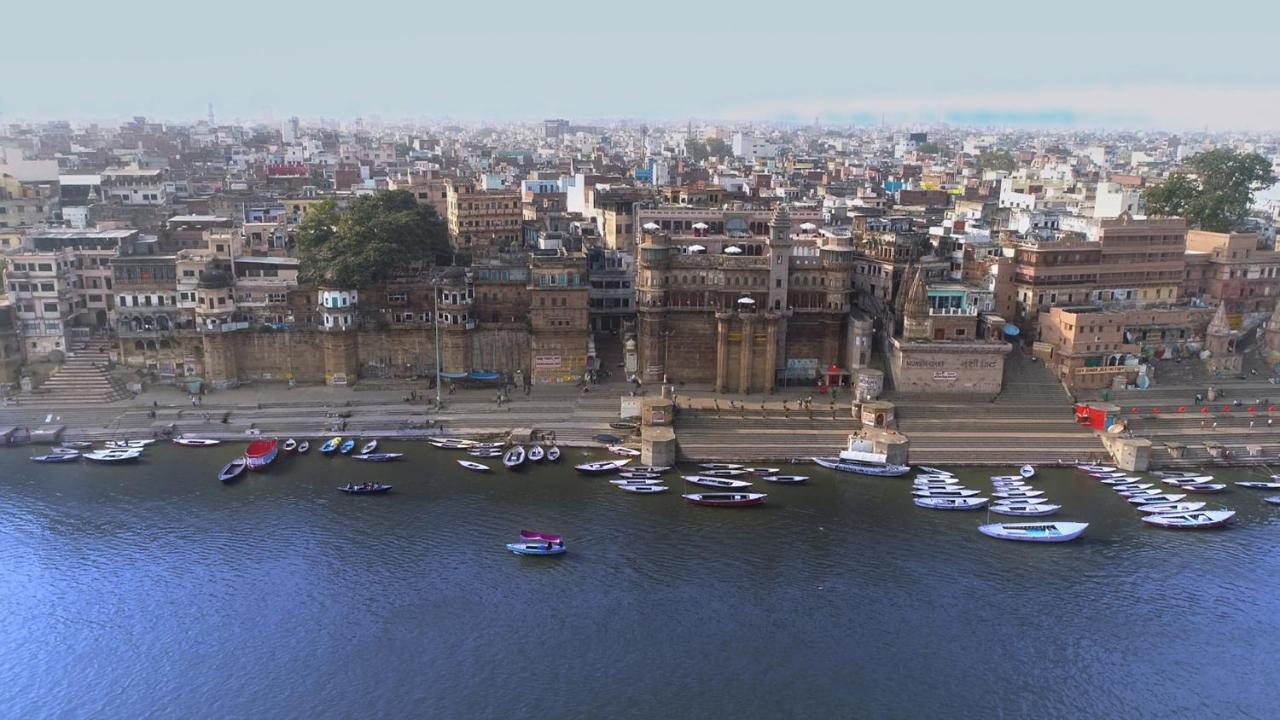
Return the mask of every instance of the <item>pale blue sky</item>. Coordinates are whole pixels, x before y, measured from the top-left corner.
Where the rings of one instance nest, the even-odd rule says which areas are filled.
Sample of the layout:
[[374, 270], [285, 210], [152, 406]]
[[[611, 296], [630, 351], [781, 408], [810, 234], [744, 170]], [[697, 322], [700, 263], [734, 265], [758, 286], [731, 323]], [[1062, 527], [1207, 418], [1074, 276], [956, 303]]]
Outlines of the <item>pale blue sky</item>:
[[0, 112], [6, 118], [116, 118], [142, 114], [162, 119], [202, 118], [209, 100], [222, 120], [298, 116], [454, 117], [463, 120], [625, 117], [680, 120], [685, 118], [866, 120], [884, 115], [893, 121], [1063, 118], [1082, 125], [1103, 124], [1280, 128], [1280, 75], [1275, 58], [1276, 3], [1223, 0], [1180, 8], [1174, 3], [1080, 0], [1076, 2], [838, 2], [700, 4], [689, 0], [505, 2], [455, 2], [443, 7], [427, 0], [273, 2], [269, 0], [68, 2], [6, 2], [0, 56], [6, 71], [0, 86]]

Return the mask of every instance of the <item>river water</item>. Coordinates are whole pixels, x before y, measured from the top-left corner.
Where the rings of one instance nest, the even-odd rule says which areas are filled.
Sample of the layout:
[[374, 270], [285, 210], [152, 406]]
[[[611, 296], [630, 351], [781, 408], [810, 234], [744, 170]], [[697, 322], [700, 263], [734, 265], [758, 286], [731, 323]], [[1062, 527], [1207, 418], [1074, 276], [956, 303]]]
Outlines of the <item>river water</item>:
[[[405, 443], [406, 462], [377, 466], [317, 455], [288, 459], [231, 487], [215, 481], [216, 469], [240, 448], [154, 448], [137, 466], [35, 465], [27, 448], [0, 451], [0, 715], [9, 718], [110, 718], [419, 717], [446, 718], [1118, 717], [1135, 718], [1274, 717], [1280, 702], [1276, 651], [1280, 644], [1280, 508], [1261, 503], [1265, 491], [1233, 490], [1210, 501], [1239, 511], [1232, 527], [1217, 531], [1169, 531], [1145, 527], [1115, 494], [1072, 470], [1046, 470], [1035, 483], [1066, 508], [1058, 517], [1092, 523], [1082, 540], [1055, 546], [987, 539], [976, 531], [986, 512], [937, 512], [911, 506], [907, 481], [838, 475], [806, 465], [810, 485], [767, 487], [768, 503], [755, 509], [687, 507], [676, 493], [637, 497], [571, 471], [585, 453], [570, 449], [561, 465], [483, 476], [456, 467], [453, 453]], [[503, 549], [522, 527], [564, 534], [571, 552], [559, 558], [518, 558]], [[350, 478], [390, 481], [396, 488], [387, 496], [349, 497], [334, 488]], [[971, 487], [989, 491], [988, 470], [960, 473]]]

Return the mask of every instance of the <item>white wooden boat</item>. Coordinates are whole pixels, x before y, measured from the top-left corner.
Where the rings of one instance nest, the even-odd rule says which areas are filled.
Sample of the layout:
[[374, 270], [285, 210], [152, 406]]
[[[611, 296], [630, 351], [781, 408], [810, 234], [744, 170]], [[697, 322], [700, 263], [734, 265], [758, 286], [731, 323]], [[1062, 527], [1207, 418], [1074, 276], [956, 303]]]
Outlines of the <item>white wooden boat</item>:
[[1114, 472], [1098, 473], [1090, 473], [1090, 476], [1100, 480], [1104, 480], [1108, 478], [1113, 478], [1125, 476], [1127, 473], [1120, 471], [1112, 471]]
[[781, 468], [757, 467], [749, 467], [747, 468], [743, 468], [746, 472], [755, 474], [766, 475], [773, 475], [781, 472]]
[[363, 445], [360, 450], [360, 454], [365, 455], [373, 454], [378, 446], [378, 441], [374, 438]]
[[1061, 509], [1061, 505], [1039, 503], [1033, 504], [1000, 503], [992, 505], [990, 509], [994, 513], [1011, 516], [1021, 516], [1025, 517], [1046, 516], [1055, 514]]
[[558, 462], [561, 456], [561, 451], [558, 447], [553, 445], [546, 449], [546, 460], [550, 462]]
[[304, 440], [297, 445], [297, 454], [301, 455], [309, 452], [310, 445], [309, 441]]
[[81, 449], [65, 446], [50, 447], [50, 452], [53, 454], [73, 454], [78, 455], [81, 453]]
[[1097, 465], [1088, 464], [1086, 465], [1077, 465], [1076, 469], [1080, 470], [1087, 473], [1107, 473], [1116, 471], [1116, 468], [1111, 466]]
[[1026, 478], [1030, 478], [1036, 476], [1036, 469], [1031, 464], [1026, 464], [1019, 469], [1019, 473], [1022, 477]]
[[472, 449], [465, 451], [468, 456], [479, 458], [496, 458], [500, 457], [505, 453], [500, 449], [489, 449]]
[[618, 473], [618, 477], [624, 479], [638, 479], [655, 480], [661, 478], [660, 473], [640, 472], [633, 470], [625, 470]]
[[599, 461], [581, 464], [575, 466], [575, 470], [580, 473], [587, 474], [602, 474], [614, 472], [631, 462], [631, 458], [630, 459], [616, 460]]
[[1020, 475], [999, 475], [997, 476], [991, 476], [990, 480], [994, 482], [1022, 482], [1025, 478]]
[[1089, 523], [1071, 522], [1043, 522], [1041, 523], [1000, 523], [983, 525], [978, 528], [981, 533], [990, 537], [1009, 540], [1031, 542], [1064, 542], [1076, 539], [1087, 529]]
[[1103, 479], [1101, 481], [1102, 484], [1113, 486], [1134, 483], [1142, 480], [1142, 476], [1131, 476], [1121, 475], [1116, 477]]
[[766, 475], [762, 477], [763, 481], [779, 484], [801, 484], [806, 482], [809, 478], [808, 476], [798, 475]]
[[688, 475], [681, 478], [688, 482], [697, 485], [714, 488], [725, 489], [740, 489], [752, 486], [750, 482], [716, 477], [711, 477], [704, 475]]
[[745, 470], [741, 469], [713, 469], [709, 470], [703, 470], [700, 474], [711, 477], [736, 477], [747, 474]]
[[717, 507], [742, 507], [762, 504], [767, 497], [765, 493], [758, 493], [712, 492], [714, 493], [702, 493], [686, 494], [682, 496], [688, 502], [692, 504]]
[[528, 460], [532, 462], [541, 462], [545, 457], [545, 451], [543, 447], [539, 445], [531, 445], [527, 452]]
[[1128, 499], [1129, 503], [1136, 505], [1159, 503], [1169, 503], [1178, 502], [1186, 499], [1187, 494], [1171, 494], [1167, 493], [1163, 494], [1146, 496], [1132, 497]]
[[1250, 481], [1238, 481], [1234, 483], [1236, 486], [1254, 489], [1280, 489], [1280, 482]]
[[1138, 490], [1120, 491], [1116, 493], [1123, 497], [1129, 498], [1159, 495], [1162, 491], [1159, 489], [1142, 489]]
[[487, 472], [491, 471], [489, 466], [476, 462], [458, 459], [456, 462], [461, 466], [466, 469], [478, 472]]
[[937, 483], [928, 483], [926, 484], [913, 484], [913, 489], [920, 490], [957, 490], [968, 489], [964, 485], [957, 483], [949, 483], [945, 484]]
[[844, 460], [840, 458], [817, 457], [811, 459], [817, 464], [826, 468], [856, 474], [881, 477], [895, 477], [907, 474], [911, 470], [910, 466], [902, 465], [896, 465], [880, 462], [861, 462]]
[[981, 497], [915, 497], [912, 502], [917, 506], [929, 509], [940, 510], [978, 510], [987, 504], [989, 498]]
[[388, 462], [400, 459], [404, 453], [386, 452], [375, 452], [373, 453], [359, 453], [351, 455], [352, 459], [368, 462]]
[[670, 466], [631, 465], [627, 469], [631, 472], [640, 472], [660, 474], [670, 470]]
[[1152, 471], [1150, 474], [1154, 476], [1162, 478], [1167, 477], [1188, 477], [1198, 475], [1199, 473], [1195, 471]]
[[1046, 498], [1034, 497], [1032, 498], [997, 498], [992, 501], [992, 505], [1023, 504], [1048, 504], [1049, 502]]
[[1162, 483], [1175, 487], [1181, 487], [1187, 485], [1209, 483], [1214, 480], [1214, 476], [1210, 475], [1200, 475], [1198, 476], [1193, 476], [1173, 478], [1166, 478], [1162, 479]]
[[702, 463], [698, 466], [705, 470], [736, 470], [743, 469], [744, 466], [738, 464], [718, 463]]
[[1017, 481], [997, 481], [992, 483], [994, 488], [1011, 490], [1018, 489], [1030, 489], [1032, 486], [1025, 482]]
[[654, 494], [668, 491], [670, 487], [660, 484], [646, 484], [642, 485], [625, 485], [619, 486], [619, 489], [628, 492], [638, 494]]
[[607, 481], [611, 484], [619, 486], [638, 485], [660, 485], [663, 481], [659, 479], [616, 479]]
[[135, 461], [141, 457], [143, 453], [142, 448], [133, 448], [131, 449], [118, 449], [98, 450], [85, 453], [81, 456], [86, 459], [94, 462], [103, 463], [123, 463]]
[[994, 492], [992, 496], [1003, 499], [1025, 499], [1039, 497], [1044, 495], [1044, 491], [1036, 490], [1031, 491], [1021, 490], [1010, 490]]
[[1227, 485], [1223, 483], [1199, 483], [1195, 484], [1182, 484], [1179, 489], [1189, 492], [1201, 494], [1214, 494], [1223, 492], [1227, 489]]
[[523, 465], [526, 459], [526, 453], [524, 448], [520, 445], [514, 445], [506, 451], [502, 458], [503, 465], [508, 469], [515, 469]]
[[623, 446], [613, 445], [615, 446], [609, 446], [605, 449], [614, 454], [627, 457], [640, 457], [641, 451]]
[[916, 497], [972, 497], [979, 494], [979, 490], [963, 489], [944, 489], [940, 490], [925, 489], [921, 490], [913, 490], [912, 495]]
[[1140, 512], [1148, 514], [1191, 512], [1201, 510], [1206, 506], [1206, 502], [1176, 502], [1174, 503], [1152, 503], [1143, 505], [1139, 505], [1136, 509]]
[[1235, 511], [1225, 510], [1213, 510], [1211, 511], [1198, 511], [1175, 513], [1164, 513], [1147, 515], [1141, 518], [1142, 522], [1164, 528], [1185, 529], [1200, 529], [1220, 527], [1228, 523], [1235, 516]]
[[1270, 496], [1263, 498], [1263, 501], [1269, 504], [1280, 505], [1280, 496]]
[[927, 466], [917, 466], [918, 470], [924, 473], [936, 475], [946, 475], [950, 476], [955, 474], [943, 469]]
[[297, 441], [293, 438], [289, 438], [282, 444], [282, 450], [287, 453], [294, 453], [297, 449], [298, 446]]
[[916, 475], [913, 479], [918, 481], [921, 480], [935, 480], [958, 481], [955, 475], [947, 474], [934, 474], [922, 473]]
[[1126, 492], [1131, 491], [1146, 490], [1153, 487], [1153, 483], [1130, 483], [1126, 484], [1121, 484], [1112, 486], [1112, 489], [1118, 492]]
[[145, 439], [143, 440], [109, 441], [104, 442], [105, 447], [111, 449], [134, 449], [143, 448], [154, 443], [155, 439]]
[[175, 437], [172, 441], [173, 444], [184, 447], [209, 447], [218, 445], [222, 442], [216, 439], [202, 438]]

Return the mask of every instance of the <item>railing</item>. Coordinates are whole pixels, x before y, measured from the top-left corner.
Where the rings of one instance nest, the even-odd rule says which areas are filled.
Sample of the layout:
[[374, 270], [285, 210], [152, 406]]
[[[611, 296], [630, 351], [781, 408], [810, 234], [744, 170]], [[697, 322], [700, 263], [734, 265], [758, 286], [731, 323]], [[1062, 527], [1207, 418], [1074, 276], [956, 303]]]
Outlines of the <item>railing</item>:
[[933, 316], [976, 316], [979, 311], [977, 306], [971, 305], [957, 308], [953, 307], [939, 308], [931, 308], [929, 314]]

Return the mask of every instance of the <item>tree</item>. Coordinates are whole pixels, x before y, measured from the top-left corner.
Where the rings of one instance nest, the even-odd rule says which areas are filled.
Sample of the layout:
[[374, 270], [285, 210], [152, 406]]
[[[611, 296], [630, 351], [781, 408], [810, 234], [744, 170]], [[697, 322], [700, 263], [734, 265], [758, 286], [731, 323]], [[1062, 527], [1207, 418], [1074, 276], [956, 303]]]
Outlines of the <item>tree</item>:
[[709, 157], [709, 152], [708, 147], [705, 143], [692, 138], [688, 138], [685, 143], [686, 150], [691, 160], [699, 163], [705, 160]]
[[1161, 183], [1150, 188], [1143, 193], [1148, 213], [1157, 216], [1182, 216], [1191, 227], [1218, 232], [1230, 232], [1248, 215], [1255, 192], [1273, 185], [1277, 180], [1267, 159], [1256, 153], [1239, 153], [1227, 147], [1196, 154], [1188, 162], [1191, 173], [1174, 172]]
[[384, 279], [396, 268], [412, 262], [429, 260], [439, 265], [449, 265], [451, 253], [446, 226], [430, 205], [418, 204], [413, 195], [406, 191], [385, 191], [351, 200], [345, 210], [339, 210], [332, 198], [313, 207], [300, 224], [297, 239], [301, 264], [300, 273], [303, 282], [361, 289]]
[[981, 152], [977, 159], [977, 165], [979, 169], [1012, 172], [1017, 168], [1017, 162], [1013, 155], [1006, 151], [1000, 150], [991, 150]]
[[707, 140], [705, 145], [709, 156], [720, 157], [730, 156], [732, 152], [731, 146], [722, 139], [713, 137]]

